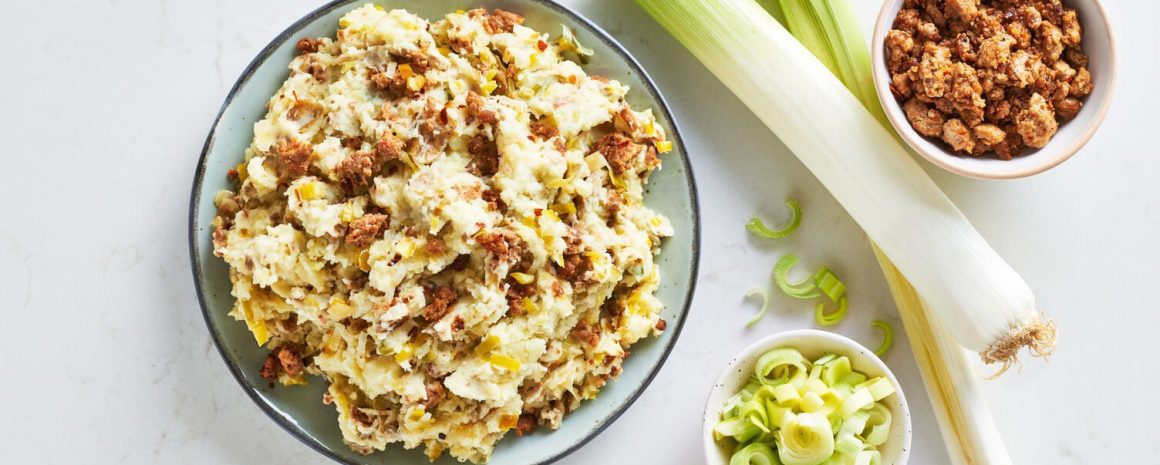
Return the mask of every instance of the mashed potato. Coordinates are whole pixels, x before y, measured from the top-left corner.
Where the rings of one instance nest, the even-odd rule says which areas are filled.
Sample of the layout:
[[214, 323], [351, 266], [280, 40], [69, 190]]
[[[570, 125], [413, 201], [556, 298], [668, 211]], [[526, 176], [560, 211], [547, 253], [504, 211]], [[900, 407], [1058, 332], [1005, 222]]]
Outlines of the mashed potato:
[[653, 258], [662, 239], [673, 234], [667, 219], [642, 206], [642, 186], [671, 146], [650, 110], [634, 111], [624, 102], [627, 86], [584, 72], [574, 61], [577, 44], [523, 27], [521, 17], [500, 10], [456, 12], [433, 24], [403, 10], [385, 11], [368, 4], [343, 16], [336, 38], [302, 38], [285, 83], [269, 103], [266, 117], [254, 125], [254, 140], [234, 172], [238, 190], [218, 193], [214, 252], [229, 264], [236, 304], [231, 315], [246, 323], [259, 344], [272, 350], [261, 371], [271, 383], [301, 384], [312, 374], [330, 383], [323, 401], [336, 407], [342, 436], [354, 450], [367, 454], [397, 442], [410, 449], [422, 445], [433, 460], [446, 451], [460, 460], [487, 462], [496, 442], [511, 430], [525, 435], [539, 426], [556, 429], [563, 417], [617, 375], [632, 343], [665, 330], [655, 293], [660, 279]]

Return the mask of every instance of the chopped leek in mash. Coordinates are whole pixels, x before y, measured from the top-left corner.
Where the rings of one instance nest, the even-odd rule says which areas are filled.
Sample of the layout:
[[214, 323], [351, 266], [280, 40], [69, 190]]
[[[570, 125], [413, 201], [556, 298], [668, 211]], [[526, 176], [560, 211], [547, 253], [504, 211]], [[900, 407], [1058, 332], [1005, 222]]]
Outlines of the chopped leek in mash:
[[500, 10], [457, 12], [431, 23], [408, 12], [366, 5], [343, 16], [336, 38], [302, 38], [285, 83], [268, 103], [268, 114], [254, 125], [254, 139], [232, 174], [238, 188], [218, 193], [213, 251], [228, 263], [236, 302], [233, 313], [271, 353], [260, 370], [263, 378], [286, 385], [305, 383], [308, 376], [321, 376], [330, 386], [322, 401], [337, 408], [342, 437], [354, 450], [367, 454], [397, 442], [410, 449], [422, 445], [432, 460], [445, 452], [461, 460], [486, 463], [497, 441], [510, 431], [525, 435], [539, 426], [556, 429], [563, 417], [617, 376], [632, 343], [663, 331], [655, 255], [662, 239], [673, 234], [669, 220], [642, 205], [643, 184], [672, 145], [650, 110], [634, 111], [625, 101], [626, 85], [582, 71], [576, 46], [523, 26], [521, 16]]

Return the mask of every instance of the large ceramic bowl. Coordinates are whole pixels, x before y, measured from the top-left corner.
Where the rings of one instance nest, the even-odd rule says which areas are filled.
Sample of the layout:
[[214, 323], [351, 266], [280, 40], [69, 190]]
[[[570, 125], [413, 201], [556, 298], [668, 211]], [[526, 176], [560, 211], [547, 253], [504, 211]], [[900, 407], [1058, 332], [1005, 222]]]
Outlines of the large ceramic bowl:
[[[670, 324], [661, 337], [647, 339], [634, 346], [620, 377], [603, 388], [599, 395], [565, 418], [558, 431], [542, 431], [520, 438], [510, 435], [499, 443], [490, 463], [496, 465], [549, 463], [575, 450], [613, 422], [639, 396], [662, 365], [681, 330], [692, 294], [697, 268], [699, 232], [694, 181], [678, 129], [659, 92], [639, 64], [606, 33], [576, 13], [548, 1], [518, 0], [469, 1], [465, 0], [382, 0], [375, 2], [387, 8], [404, 8], [432, 20], [455, 10], [479, 7], [504, 9], [524, 15], [528, 26], [557, 36], [563, 23], [577, 31], [578, 38], [596, 52], [585, 70], [622, 81], [632, 87], [628, 99], [635, 108], [652, 108], [674, 142], [675, 150], [663, 156], [663, 168], [653, 174], [646, 192], [646, 205], [670, 217], [677, 235], [664, 243], [658, 260], [663, 280], [657, 295], [667, 305], [662, 315]], [[294, 45], [299, 37], [334, 36], [340, 17], [366, 0], [340, 0], [325, 5], [290, 26], [261, 51], [236, 82], [223, 105], [204, 146], [193, 187], [190, 216], [190, 252], [199, 299], [211, 335], [233, 375], [258, 406], [287, 431], [311, 447], [337, 461], [353, 464], [383, 464], [428, 463], [422, 452], [392, 445], [385, 451], [362, 457], [350, 451], [341, 439], [335, 410], [321, 402], [326, 383], [315, 377], [305, 386], [268, 388], [258, 373], [267, 351], [256, 346], [245, 325], [226, 315], [233, 303], [226, 264], [212, 255], [211, 237], [214, 193], [228, 187], [226, 171], [241, 161], [244, 148], [251, 144], [253, 123], [264, 116], [266, 103], [288, 75], [287, 66], [295, 55]], [[437, 464], [457, 463], [445, 455]]]

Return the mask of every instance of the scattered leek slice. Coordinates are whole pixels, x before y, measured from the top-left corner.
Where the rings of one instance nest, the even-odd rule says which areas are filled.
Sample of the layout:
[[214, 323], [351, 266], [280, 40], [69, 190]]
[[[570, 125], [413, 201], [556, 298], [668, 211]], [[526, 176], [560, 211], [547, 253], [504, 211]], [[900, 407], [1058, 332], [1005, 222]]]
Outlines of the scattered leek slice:
[[746, 295], [746, 297], [750, 297], [759, 296], [761, 299], [761, 307], [758, 313], [757, 313], [747, 321], [746, 326], [751, 327], [764, 317], [768, 310], [769, 302], [769, 297], [764, 291], [755, 288], [750, 290]]
[[799, 283], [790, 283], [788, 280], [789, 271], [798, 263], [798, 257], [791, 254], [782, 257], [775, 265], [773, 273], [773, 278], [775, 283], [783, 292], [789, 296], [800, 299], [811, 299], [820, 296], [813, 278]]
[[857, 454], [853, 465], [880, 465], [881, 459], [881, 455], [879, 451], [864, 451]]
[[880, 328], [884, 334], [884, 340], [875, 350], [875, 354], [879, 356], [884, 356], [889, 351], [893, 344], [893, 327], [888, 323], [881, 320], [874, 320], [871, 324], [872, 327]]
[[1036, 310], [1034, 296], [1026, 282], [998, 255], [897, 140], [830, 71], [753, 0], [635, 0], [743, 101], [806, 165], [931, 304], [930, 308], [952, 329], [959, 343], [979, 353], [985, 362], [1010, 365], [1024, 346], [1040, 357], [1049, 355], [1057, 338], [1054, 325]]
[[830, 422], [823, 416], [810, 413], [804, 413], [793, 416], [779, 431], [777, 437], [777, 447], [778, 455], [784, 465], [818, 465], [828, 459], [834, 452], [835, 444]]
[[521, 367], [521, 363], [515, 359], [502, 354], [492, 353], [488, 359], [489, 363], [494, 366], [500, 368], [513, 372], [518, 372]]
[[848, 456], [854, 456], [863, 451], [865, 447], [865, 443], [853, 434], [845, 433], [839, 433], [838, 437], [835, 442], [835, 450], [838, 454]]
[[840, 383], [848, 375], [852, 373], [852, 366], [847, 356], [840, 356], [826, 362], [823, 368], [823, 372], [820, 379], [829, 386], [834, 386]]
[[730, 459], [729, 465], [779, 465], [773, 451], [767, 444], [756, 442], [748, 445], [740, 449], [733, 454]]
[[830, 314], [825, 313], [825, 303], [818, 303], [815, 310], [815, 320], [820, 326], [827, 327], [835, 325], [844, 319], [847, 313], [848, 306], [846, 297], [842, 297], [838, 302], [838, 310]]
[[866, 388], [857, 388], [850, 396], [845, 399], [841, 407], [841, 411], [843, 418], [848, 418], [858, 411], [866, 408], [874, 403], [873, 395]]
[[875, 404], [870, 410], [863, 431], [868, 428], [871, 432], [866, 435], [866, 444], [876, 446], [883, 444], [887, 438], [893, 418], [892, 412], [881, 404]]
[[593, 50], [580, 44], [572, 29], [567, 26], [562, 24], [562, 34], [557, 43], [559, 47], [563, 50], [575, 53], [581, 64], [587, 64], [589, 57], [595, 54]]
[[837, 302], [844, 296], [846, 288], [843, 282], [826, 266], [822, 266], [815, 274], [813, 279], [817, 288], [833, 302]]
[[759, 358], [755, 368], [758, 381], [764, 386], [774, 386], [786, 383], [799, 376], [805, 376], [807, 371], [806, 360], [797, 350], [790, 348], [779, 348], [768, 351]]
[[757, 217], [753, 217], [746, 225], [747, 230], [753, 234], [768, 239], [779, 239], [787, 237], [793, 233], [801, 225], [802, 214], [800, 206], [796, 200], [787, 200], [786, 204], [791, 211], [792, 217], [788, 225], [778, 230], [772, 230], [765, 226], [763, 222]]
[[529, 284], [535, 280], [535, 277], [529, 274], [520, 272], [514, 272], [509, 275], [520, 284], [524, 285]]

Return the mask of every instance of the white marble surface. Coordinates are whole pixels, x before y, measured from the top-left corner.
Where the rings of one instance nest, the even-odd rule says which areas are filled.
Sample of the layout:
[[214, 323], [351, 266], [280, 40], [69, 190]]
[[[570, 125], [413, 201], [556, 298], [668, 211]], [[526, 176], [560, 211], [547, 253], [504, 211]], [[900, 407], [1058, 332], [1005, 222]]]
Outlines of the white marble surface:
[[[0, 198], [0, 306], [4, 373], [0, 388], [0, 462], [61, 464], [328, 463], [273, 424], [244, 396], [211, 346], [193, 291], [186, 241], [188, 195], [196, 159], [217, 108], [242, 67], [281, 29], [319, 4], [308, 0], [192, 1], [4, 1], [0, 21], [6, 44], [0, 82], [0, 134], [5, 142]], [[1016, 463], [1156, 463], [1160, 454], [1155, 428], [1160, 409], [1153, 389], [1160, 381], [1155, 358], [1160, 349], [1160, 295], [1155, 292], [1160, 274], [1160, 161], [1154, 141], [1160, 105], [1155, 89], [1160, 45], [1154, 23], [1160, 4], [1149, 0], [1106, 0], [1118, 36], [1121, 65], [1117, 99], [1102, 130], [1079, 156], [1051, 172], [1028, 180], [998, 183], [974, 181], [930, 171], [1003, 255], [1026, 277], [1062, 331], [1061, 346], [1049, 365], [1032, 360], [1022, 370], [986, 385], [1001, 429]], [[640, 400], [606, 432], [561, 463], [700, 463], [699, 418], [711, 380], [730, 356], [765, 333], [811, 326], [808, 306], [776, 299], [773, 314], [750, 332], [741, 326], [754, 307], [740, 297], [750, 286], [764, 284], [773, 259], [791, 249], [813, 263], [831, 263], [849, 282], [853, 316], [836, 330], [872, 345], [878, 338], [865, 324], [875, 316], [898, 322], [867, 244], [850, 219], [781, 144], [692, 58], [627, 0], [567, 1], [620, 39], [654, 75], [682, 124], [700, 185], [704, 229], [701, 280], [690, 318], [670, 360]], [[908, 391], [915, 419], [914, 465], [947, 462], [908, 347], [902, 342], [886, 357]], [[772, 246], [753, 242], [739, 226], [755, 211], [777, 218], [784, 197], [800, 198], [808, 214], [801, 234]], [[862, 9], [868, 24], [878, 3], [867, 0]]]

